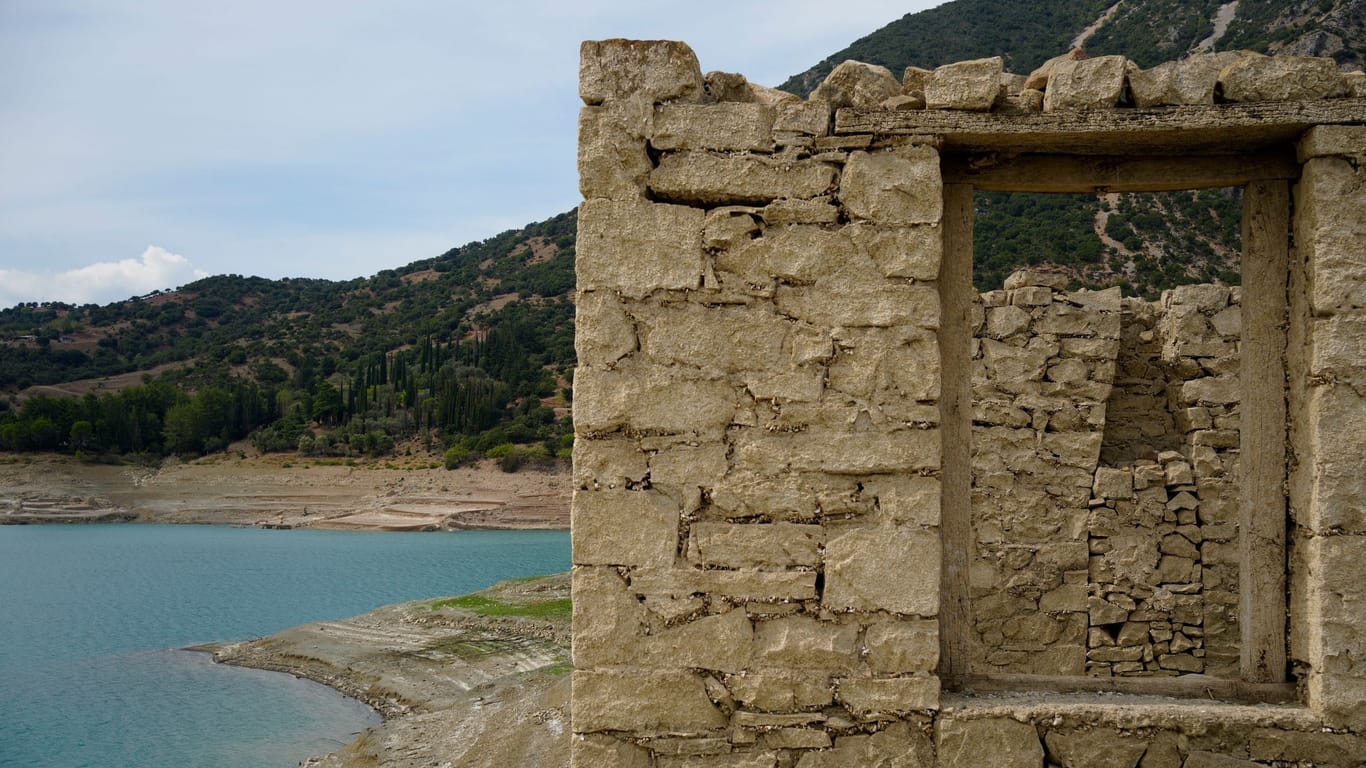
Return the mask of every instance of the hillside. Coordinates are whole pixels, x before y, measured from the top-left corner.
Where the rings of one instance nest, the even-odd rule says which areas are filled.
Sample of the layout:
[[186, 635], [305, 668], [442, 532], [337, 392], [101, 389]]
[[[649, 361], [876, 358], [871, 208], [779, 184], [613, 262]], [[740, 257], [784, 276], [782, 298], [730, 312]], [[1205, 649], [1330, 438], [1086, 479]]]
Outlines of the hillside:
[[[575, 211], [571, 211], [368, 278], [346, 281], [219, 276], [107, 306], [24, 305], [0, 311], [0, 450], [63, 450], [91, 454], [214, 452], [248, 436], [260, 451], [295, 450], [322, 456], [383, 455], [398, 450], [443, 453], [449, 467], [479, 456], [498, 458], [506, 468], [568, 454], [573, 432], [567, 413], [572, 394]], [[1194, 0], [1045, 0], [1027, 5], [1001, 0], [960, 0], [892, 22], [789, 79], [781, 87], [805, 95], [840, 61], [852, 58], [900, 69], [1001, 54], [1011, 72], [1024, 73], [1079, 42], [1092, 54], [1122, 54], [1145, 66], [1200, 50], [1243, 49], [1334, 57], [1346, 69], [1360, 69], [1366, 58], [1366, 0]], [[1240, 191], [1228, 189], [1186, 193], [1093, 196], [978, 193], [976, 200], [974, 279], [980, 290], [996, 289], [1007, 274], [1024, 265], [1050, 265], [1069, 274], [1078, 286], [1122, 285], [1126, 292], [1152, 298], [1174, 285], [1208, 281], [1239, 282]]]

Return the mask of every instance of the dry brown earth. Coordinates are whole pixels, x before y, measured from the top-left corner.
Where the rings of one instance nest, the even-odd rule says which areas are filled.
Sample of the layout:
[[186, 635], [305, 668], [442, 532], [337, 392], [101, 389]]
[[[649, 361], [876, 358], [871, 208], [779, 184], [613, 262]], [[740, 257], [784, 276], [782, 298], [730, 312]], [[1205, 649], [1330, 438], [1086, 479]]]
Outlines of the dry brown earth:
[[287, 528], [299, 527], [366, 530], [568, 529], [569, 472], [529, 469], [510, 474], [501, 472], [492, 461], [451, 471], [438, 467], [428, 457], [352, 462], [304, 458], [291, 455], [246, 456], [230, 452], [190, 462], [168, 461], [159, 468], [87, 464], [64, 456], [0, 454], [0, 523], [95, 522], [130, 520], [145, 522], [223, 524]]

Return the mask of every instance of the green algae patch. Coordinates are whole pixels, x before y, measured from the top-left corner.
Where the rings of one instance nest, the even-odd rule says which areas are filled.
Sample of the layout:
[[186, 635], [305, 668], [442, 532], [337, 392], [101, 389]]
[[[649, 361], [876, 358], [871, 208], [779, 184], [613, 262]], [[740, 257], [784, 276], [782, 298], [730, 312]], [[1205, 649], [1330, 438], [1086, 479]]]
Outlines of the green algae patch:
[[471, 594], [438, 600], [431, 603], [430, 610], [453, 608], [485, 616], [514, 616], [551, 619], [568, 619], [571, 615], [571, 599], [564, 598], [530, 602], [522, 604], [507, 602], [477, 594]]

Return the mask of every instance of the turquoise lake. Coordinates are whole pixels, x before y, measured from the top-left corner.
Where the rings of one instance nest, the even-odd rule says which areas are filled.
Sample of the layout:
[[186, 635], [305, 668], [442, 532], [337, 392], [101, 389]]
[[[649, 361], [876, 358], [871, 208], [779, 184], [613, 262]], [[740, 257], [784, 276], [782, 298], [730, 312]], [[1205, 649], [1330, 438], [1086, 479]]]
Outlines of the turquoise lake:
[[385, 604], [476, 591], [506, 578], [564, 571], [570, 566], [568, 532], [369, 533], [138, 524], [79, 526], [0, 526], [0, 766], [34, 768], [203, 766], [209, 768], [293, 766], [306, 757], [336, 749], [379, 719], [367, 708], [327, 688], [286, 675], [215, 665], [206, 654], [177, 650], [188, 645], [261, 636], [301, 623], [352, 616]]

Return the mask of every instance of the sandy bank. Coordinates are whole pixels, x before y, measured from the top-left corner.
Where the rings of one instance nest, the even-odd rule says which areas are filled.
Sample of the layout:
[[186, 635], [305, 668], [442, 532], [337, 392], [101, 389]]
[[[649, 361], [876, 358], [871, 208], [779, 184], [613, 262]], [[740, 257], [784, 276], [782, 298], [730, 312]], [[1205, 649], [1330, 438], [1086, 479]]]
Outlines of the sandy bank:
[[245, 525], [263, 527], [406, 531], [472, 529], [568, 529], [570, 484], [568, 471], [523, 470], [512, 474], [501, 472], [492, 461], [455, 470], [433, 468], [427, 457], [345, 463], [274, 454], [239, 458], [221, 454], [191, 462], [168, 461], [159, 468], [89, 464], [58, 455], [0, 454], [0, 524], [127, 521]]
[[569, 766], [569, 576], [561, 574], [538, 579], [505, 582], [470, 596], [403, 603], [344, 620], [302, 625], [259, 640], [200, 647], [213, 652], [215, 661], [295, 674], [330, 686], [371, 705], [385, 717], [385, 723], [362, 733], [354, 742], [335, 753], [310, 760], [306, 765], [330, 768], [448, 766]]

